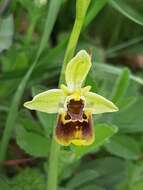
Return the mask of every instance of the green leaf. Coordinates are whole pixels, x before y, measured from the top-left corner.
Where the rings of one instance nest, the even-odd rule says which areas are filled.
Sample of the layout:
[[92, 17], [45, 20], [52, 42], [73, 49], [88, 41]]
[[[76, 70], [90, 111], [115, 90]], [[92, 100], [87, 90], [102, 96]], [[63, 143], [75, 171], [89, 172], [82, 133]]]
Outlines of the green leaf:
[[56, 117], [56, 115], [54, 114], [50, 114], [39, 112], [37, 110], [37, 115], [39, 119], [40, 123], [41, 123], [46, 133], [46, 135], [50, 135], [52, 133], [54, 125], [55, 125]]
[[135, 139], [129, 136], [125, 135], [117, 135], [111, 138], [109, 143], [105, 145], [106, 149], [111, 153], [114, 155], [127, 159], [138, 159], [140, 155], [140, 149], [139, 145], [135, 140]]
[[[89, 185], [97, 184], [102, 187], [112, 187], [116, 184], [119, 183], [125, 179], [126, 175], [126, 162], [122, 159], [120, 159], [116, 157], [108, 157], [104, 155], [103, 156], [95, 159], [91, 159], [89, 160], [88, 158], [83, 159], [80, 165], [80, 167], [79, 169], [81, 172], [85, 170], [90, 169], [95, 170], [99, 175], [99, 177], [92, 181]], [[97, 153], [96, 155], [98, 155]]]
[[17, 125], [18, 127], [22, 127], [23, 128], [27, 131], [36, 133], [40, 135], [44, 135], [45, 134], [42, 127], [41, 126], [39, 122], [40, 121], [34, 120], [35, 119], [31, 117], [30, 112], [28, 116], [27, 113], [25, 116], [25, 113], [20, 113]]
[[11, 188], [10, 184], [8, 179], [3, 176], [0, 176], [0, 188], [6, 190], [10, 190]]
[[24, 128], [20, 127], [17, 130], [16, 136], [17, 144], [27, 153], [33, 156], [38, 157], [46, 157], [48, 156], [49, 150], [50, 145], [49, 140], [42, 136], [38, 134], [31, 132], [26, 131]]
[[83, 25], [84, 29], [88, 24], [89, 26], [89, 23], [91, 23], [98, 13], [103, 9], [107, 2], [107, 0], [98, 0], [90, 2], [92, 3], [88, 12], [87, 13], [87, 14], [85, 18], [84, 27]]
[[[136, 190], [136, 188], [140, 190], [140, 186], [141, 188], [142, 186], [143, 172], [143, 164], [140, 162], [126, 162], [126, 178], [124, 178], [124, 179], [121, 183], [117, 184], [116, 189], [117, 190], [124, 190], [128, 189], [132, 190]], [[142, 188], [141, 189], [142, 190]]]
[[139, 13], [138, 9], [139, 8], [134, 5], [136, 4], [133, 4], [131, 5], [130, 1], [120, 0], [110, 0], [109, 2], [111, 5], [125, 16], [129, 18], [131, 20], [138, 24], [143, 25], [143, 15]]
[[[101, 73], [106, 74], [104, 73], [111, 74], [112, 74], [112, 76], [120, 75], [122, 72], [122, 68], [120, 68], [113, 66], [109, 64], [101, 63], [96, 63], [98, 64], [93, 63], [95, 64], [96, 74], [96, 75], [100, 74], [98, 75], [102, 76]], [[130, 76], [130, 80], [131, 79], [137, 83], [141, 85], [143, 85], [143, 80], [142, 78], [131, 74]]]
[[137, 162], [136, 164], [134, 163], [128, 163], [127, 167], [128, 165], [129, 183], [131, 185], [137, 184], [137, 183], [142, 181], [143, 177], [143, 163], [141, 162]]
[[1, 52], [6, 49], [7, 49], [11, 46], [12, 42], [12, 39], [14, 31], [14, 24], [12, 15], [8, 16], [8, 17], [1, 20], [0, 21], [0, 52]]
[[115, 86], [113, 92], [113, 96], [112, 100], [114, 103], [118, 103], [124, 96], [128, 88], [129, 84], [130, 77], [130, 73], [129, 69], [125, 68], [122, 70], [122, 72], [117, 79], [116, 84], [115, 82]]
[[39, 171], [41, 170], [36, 169], [32, 169], [28, 168], [24, 170], [20, 170], [22, 171], [12, 179], [11, 182], [10, 186], [12, 190], [45, 190], [46, 188], [46, 184], [45, 177], [42, 172]]
[[66, 180], [70, 178], [76, 170], [78, 165], [79, 165], [79, 162], [76, 162], [76, 158], [74, 152], [61, 149], [60, 153], [59, 166], [58, 173], [60, 177], [59, 181], [60, 180]]
[[97, 172], [94, 170], [87, 170], [83, 171], [74, 176], [68, 183], [67, 186], [67, 188], [76, 188], [86, 183], [88, 183], [92, 180], [93, 180], [99, 176]]
[[37, 169], [26, 168], [26, 169], [20, 171], [20, 173], [15, 176], [11, 179], [5, 178], [5, 176], [0, 176], [0, 189], [7, 190], [42, 190], [46, 189], [46, 184], [45, 177], [41, 171]]
[[77, 147], [78, 146], [73, 147], [73, 149], [75, 152], [77, 156], [77, 158], [79, 158], [85, 154], [90, 153], [88, 152], [93, 152], [97, 151], [97, 147], [98, 148], [102, 145], [113, 135], [118, 131], [118, 128], [115, 126], [113, 126], [105, 124], [96, 124], [95, 127], [95, 140], [93, 144], [89, 146]]
[[140, 47], [141, 45], [142, 40], [143, 42], [143, 37], [141, 36], [137, 37], [139, 36], [132, 38], [131, 39], [124, 42], [120, 42], [120, 44], [118, 44], [112, 47], [107, 50], [106, 51], [106, 56], [109, 58], [117, 56], [122, 53], [126, 51], [127, 54], [132, 53], [132, 54], [135, 53], [139, 54], [142, 53], [142, 47]]
[[115, 125], [119, 125], [118, 126], [122, 132], [126, 133], [143, 132], [143, 126], [142, 128], [143, 118], [143, 98], [142, 96], [140, 97], [136, 97], [139, 99], [127, 109], [118, 112], [112, 116], [112, 121]]
[[139, 182], [135, 184], [131, 187], [131, 190], [143, 190], [143, 182]]
[[123, 160], [119, 158], [115, 157], [107, 156], [105, 156], [103, 157], [91, 160], [89, 161], [91, 162], [87, 162], [86, 159], [81, 162], [80, 167], [80, 171], [83, 171], [89, 169], [93, 169], [100, 174], [101, 178], [103, 176], [112, 175], [119, 172], [119, 171], [123, 171], [123, 169], [125, 166], [125, 164]]
[[124, 111], [122, 110], [127, 109], [134, 104], [136, 103], [134, 102], [136, 102], [138, 98], [134, 96], [129, 96], [131, 97], [127, 97], [121, 100], [119, 104], [120, 110]]

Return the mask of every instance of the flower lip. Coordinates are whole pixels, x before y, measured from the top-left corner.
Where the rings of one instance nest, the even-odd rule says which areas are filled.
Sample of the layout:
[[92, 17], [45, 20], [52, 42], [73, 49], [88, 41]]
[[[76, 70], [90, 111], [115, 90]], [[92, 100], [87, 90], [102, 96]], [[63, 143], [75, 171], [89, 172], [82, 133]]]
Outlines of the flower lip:
[[87, 116], [88, 118], [81, 120], [83, 121], [75, 120], [70, 120], [65, 123], [63, 120], [62, 114], [64, 114], [65, 117], [66, 112], [65, 112], [59, 115], [57, 124], [55, 134], [57, 142], [62, 145], [67, 146], [72, 143], [73, 144], [80, 146], [83, 145], [91, 145], [94, 140], [94, 130], [92, 124], [92, 116]]

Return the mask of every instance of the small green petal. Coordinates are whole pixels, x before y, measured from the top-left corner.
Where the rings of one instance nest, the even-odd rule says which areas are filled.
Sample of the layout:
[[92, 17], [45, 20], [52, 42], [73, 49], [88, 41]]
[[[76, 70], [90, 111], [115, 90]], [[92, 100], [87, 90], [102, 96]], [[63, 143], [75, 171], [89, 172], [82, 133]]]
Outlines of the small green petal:
[[71, 89], [76, 89], [81, 87], [83, 82], [87, 75], [90, 69], [91, 65], [91, 58], [89, 54], [84, 50], [80, 50], [82, 51], [79, 51], [75, 57], [67, 64], [67, 66], [66, 70], [65, 75], [67, 86]]
[[34, 97], [32, 101], [29, 101], [25, 103], [24, 104], [25, 107], [32, 110], [36, 110], [38, 111], [50, 113], [57, 113], [60, 107], [62, 107], [64, 103], [65, 98], [66, 98], [62, 90], [58, 89], [51, 89], [53, 90], [49, 90], [39, 94]]
[[90, 109], [93, 114], [98, 114], [108, 112], [114, 112], [118, 111], [118, 109], [112, 102], [101, 96], [97, 94], [92, 92], [88, 92], [88, 94], [87, 92], [85, 96], [86, 102], [86, 108], [84, 109]]

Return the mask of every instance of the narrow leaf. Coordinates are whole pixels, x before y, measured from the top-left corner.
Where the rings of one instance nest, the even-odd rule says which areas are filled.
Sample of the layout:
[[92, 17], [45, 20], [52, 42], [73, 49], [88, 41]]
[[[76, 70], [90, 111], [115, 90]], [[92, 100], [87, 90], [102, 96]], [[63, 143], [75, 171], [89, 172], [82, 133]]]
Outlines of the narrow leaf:
[[[101, 75], [100, 71], [101, 72], [103, 72], [108, 73], [114, 75], [120, 75], [122, 72], [122, 68], [120, 68], [113, 66], [109, 64], [102, 63], [99, 63], [95, 64], [95, 66], [96, 72], [97, 70], [100, 74]], [[140, 77], [138, 77], [132, 74], [130, 74], [130, 79], [131, 79], [137, 83], [141, 85], [143, 85], [143, 79]]]
[[143, 18], [142, 14], [140, 14], [137, 7], [133, 6], [130, 5], [128, 1], [127, 3], [125, 0], [111, 0], [109, 1], [112, 6], [125, 16], [131, 20], [138, 24], [143, 25]]
[[84, 26], [83, 25], [84, 29], [96, 16], [104, 7], [106, 4], [108, 0], [95, 0], [97, 1], [92, 1], [92, 3], [87, 14], [87, 15], [85, 19]]
[[113, 92], [113, 96], [112, 101], [116, 103], [117, 103], [122, 99], [126, 92], [128, 88], [129, 84], [130, 77], [130, 73], [129, 69], [125, 68], [122, 72], [117, 79], [117, 82], [116, 80], [115, 86]]

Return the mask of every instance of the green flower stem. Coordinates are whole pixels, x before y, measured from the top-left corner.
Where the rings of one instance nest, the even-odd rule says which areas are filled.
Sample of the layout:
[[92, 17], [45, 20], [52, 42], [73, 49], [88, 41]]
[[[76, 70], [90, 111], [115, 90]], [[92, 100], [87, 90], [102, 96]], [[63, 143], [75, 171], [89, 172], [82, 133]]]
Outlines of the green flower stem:
[[58, 182], [58, 163], [60, 151], [60, 145], [56, 143], [58, 142], [55, 141], [54, 133], [55, 134], [53, 130], [53, 136], [51, 144], [50, 157], [49, 155], [48, 166], [48, 172], [47, 170], [48, 175], [47, 188], [47, 190], [57, 190]]
[[[65, 55], [64, 61], [61, 72], [59, 86], [64, 80], [64, 75], [66, 66], [69, 60], [73, 57], [77, 44], [81, 31], [84, 21], [84, 19], [86, 15], [87, 9], [89, 5], [91, 0], [77, 0], [76, 3], [76, 17], [74, 25], [72, 30], [67, 48]], [[58, 182], [58, 160], [60, 153], [60, 145], [59, 145], [55, 142], [54, 133], [53, 131], [53, 136], [52, 141], [50, 155], [49, 160], [48, 177], [47, 190], [57, 190]]]
[[74, 53], [74, 52], [76, 48], [80, 33], [81, 33], [81, 31], [84, 21], [87, 11], [88, 8], [91, 1], [92, 0], [77, 0], [76, 3], [76, 17], [75, 21], [70, 37], [69, 41], [65, 55], [64, 62], [62, 68], [60, 77], [60, 81], [59, 84], [60, 84], [64, 82], [64, 78], [65, 70], [67, 64], [69, 60], [73, 57]]

